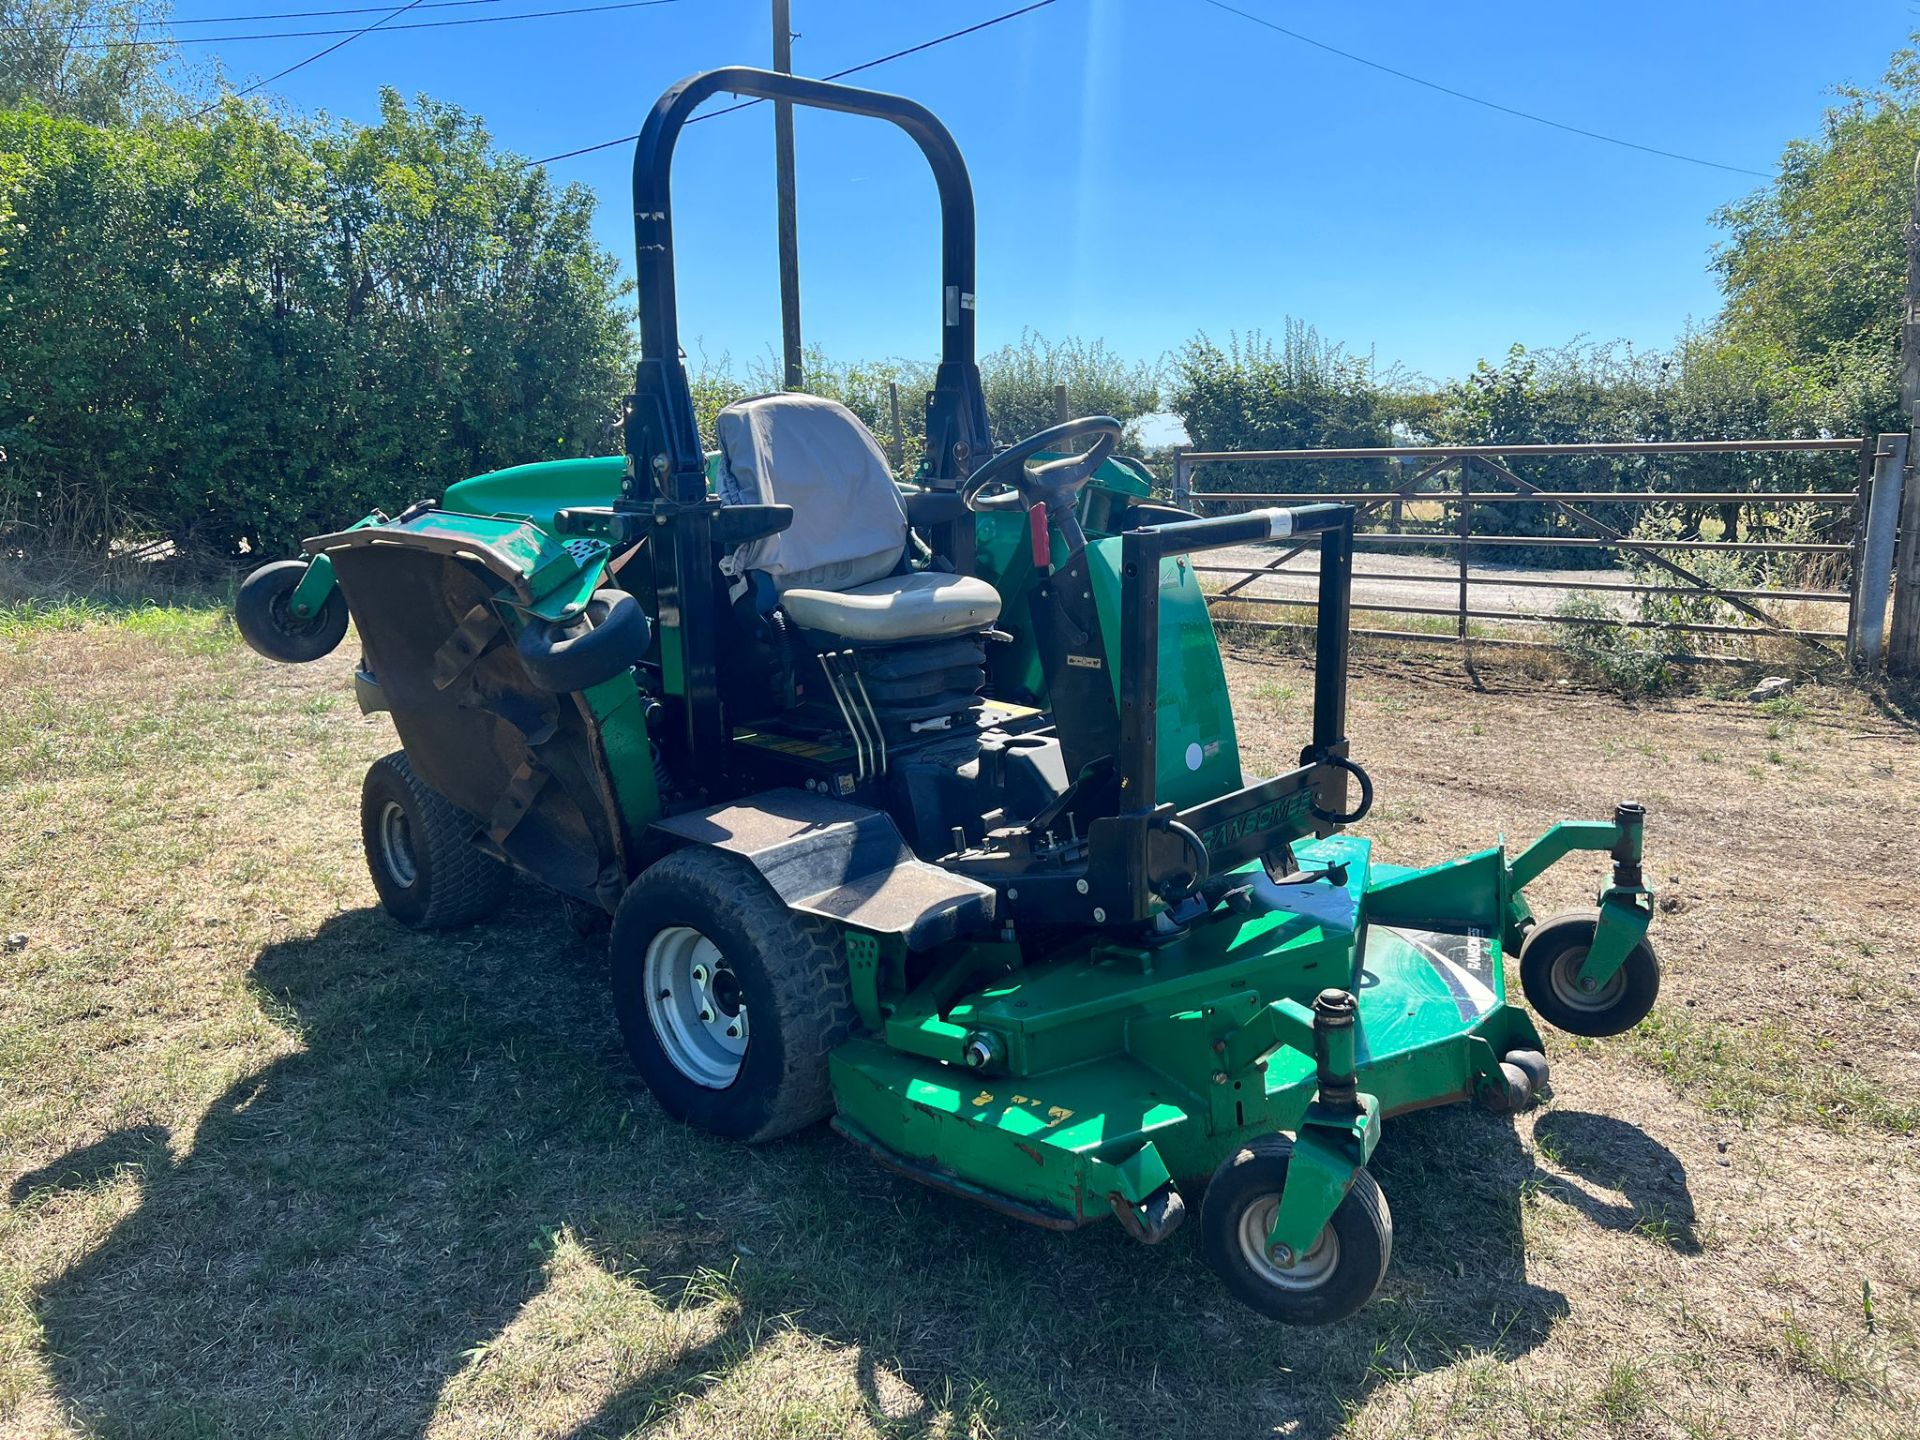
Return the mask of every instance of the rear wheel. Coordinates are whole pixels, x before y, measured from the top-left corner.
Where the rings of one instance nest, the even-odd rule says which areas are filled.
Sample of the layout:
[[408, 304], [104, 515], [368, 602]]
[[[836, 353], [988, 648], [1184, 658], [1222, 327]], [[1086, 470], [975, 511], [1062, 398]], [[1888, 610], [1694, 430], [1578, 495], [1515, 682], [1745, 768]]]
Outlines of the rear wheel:
[[1273, 1253], [1267, 1240], [1284, 1188], [1293, 1142], [1278, 1135], [1256, 1139], [1233, 1155], [1218, 1168], [1201, 1203], [1201, 1250], [1233, 1296], [1265, 1316], [1284, 1323], [1315, 1325], [1335, 1322], [1356, 1312], [1372, 1298], [1384, 1278], [1392, 1248], [1392, 1223], [1384, 1196], [1365, 1168], [1355, 1172], [1353, 1185], [1313, 1245], [1299, 1255]]
[[623, 897], [614, 919], [610, 948], [615, 1008], [629, 1053], [662, 1106], [676, 1118], [716, 1135], [753, 1142], [769, 1140], [809, 1125], [832, 1112], [827, 1054], [851, 1032], [855, 1018], [843, 946], [836, 927], [788, 908], [749, 861], [728, 852], [693, 847], [673, 853], [644, 872]]
[[1596, 935], [1599, 916], [1597, 908], [1568, 912], [1541, 923], [1528, 936], [1520, 957], [1522, 987], [1529, 1003], [1548, 1022], [1567, 1033], [1600, 1038], [1621, 1033], [1643, 1020], [1655, 1003], [1660, 987], [1660, 967], [1651, 945], [1644, 937], [1637, 941], [1616, 973], [1603, 985], [1587, 989], [1578, 978]]
[[371, 877], [384, 907], [401, 925], [420, 930], [457, 927], [482, 919], [500, 907], [511, 885], [511, 868], [471, 843], [481, 824], [419, 779], [401, 750], [373, 763], [363, 783], [362, 808], [363, 843]]

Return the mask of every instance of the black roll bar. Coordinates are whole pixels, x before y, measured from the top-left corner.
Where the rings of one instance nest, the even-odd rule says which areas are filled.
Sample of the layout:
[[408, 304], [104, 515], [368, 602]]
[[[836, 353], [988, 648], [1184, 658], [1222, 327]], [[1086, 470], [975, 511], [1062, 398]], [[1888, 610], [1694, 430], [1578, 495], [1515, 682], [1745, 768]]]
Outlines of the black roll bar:
[[[661, 497], [691, 503], [705, 494], [704, 469], [680, 355], [674, 263], [671, 170], [678, 137], [701, 103], [721, 92], [888, 120], [918, 144], [934, 175], [942, 211], [941, 362], [929, 408], [929, 445], [932, 479], [957, 479], [989, 453], [991, 444], [976, 370], [975, 209], [970, 177], [959, 148], [944, 124], [929, 109], [905, 97], [747, 67], [727, 67], [690, 75], [665, 91], [650, 111], [635, 148], [632, 182], [641, 355], [634, 420], [628, 427], [628, 449], [638, 480], [622, 498], [632, 506], [649, 491], [648, 476]], [[648, 390], [658, 391], [664, 415], [645, 414]], [[958, 413], [937, 416], [942, 407]]]
[[[704, 457], [679, 340], [673, 245], [671, 170], [679, 134], [702, 102], [722, 92], [877, 118], [898, 126], [915, 140], [933, 171], [942, 208], [942, 357], [927, 404], [927, 460], [923, 477], [933, 489], [953, 490], [993, 445], [975, 358], [975, 210], [970, 178], [956, 142], [932, 111], [903, 97], [745, 67], [728, 67], [691, 75], [668, 89], [655, 103], [638, 137], [633, 164], [633, 206], [641, 351], [624, 431], [628, 460], [610, 529], [623, 536], [653, 535], [649, 561], [659, 612], [658, 631], [669, 699], [678, 703], [677, 727], [688, 765], [705, 794], [728, 791], [728, 728], [720, 701], [712, 617], [715, 606], [712, 554], [716, 523], [707, 492]], [[958, 519], [930, 525], [935, 553], [962, 574], [971, 572], [975, 558], [972, 518], [963, 512]]]

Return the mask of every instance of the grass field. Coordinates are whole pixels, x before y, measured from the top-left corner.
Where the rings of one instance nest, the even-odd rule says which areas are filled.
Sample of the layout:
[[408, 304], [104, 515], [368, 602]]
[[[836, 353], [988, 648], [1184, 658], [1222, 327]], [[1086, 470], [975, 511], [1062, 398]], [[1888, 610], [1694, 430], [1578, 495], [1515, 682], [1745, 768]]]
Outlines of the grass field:
[[[359, 774], [393, 739], [351, 704], [348, 654], [297, 670], [256, 659], [216, 611], [60, 608], [0, 613], [0, 929], [26, 938], [0, 953], [0, 1436], [226, 1437], [945, 1436], [1912, 1436], [1920, 1365], [1920, 964], [1912, 874], [1920, 843], [1920, 745], [1910, 728], [1847, 692], [1809, 690], [1766, 708], [1704, 695], [1642, 707], [1483, 663], [1476, 690], [1452, 660], [1368, 659], [1355, 674], [1352, 734], [1382, 793], [1367, 832], [1397, 860], [1428, 860], [1642, 798], [1668, 986], [1644, 1029], [1608, 1043], [1553, 1039], [1555, 1098], [1516, 1124], [1458, 1107], [1390, 1121], [1375, 1167], [1396, 1218], [1395, 1260], [1378, 1302], [1329, 1331], [1284, 1332], [1233, 1308], [1182, 1237], [1148, 1252], [1106, 1226], [1068, 1237], [1034, 1232], [888, 1177], [825, 1132], [746, 1152], [668, 1123], [625, 1063], [605, 996], [603, 956], [530, 886], [491, 927], [431, 939], [402, 932], [373, 910], [356, 831]], [[1256, 765], [1283, 763], [1306, 725], [1310, 677], [1295, 658], [1248, 648], [1231, 665], [1244, 742]], [[1600, 874], [1571, 867], [1546, 888], [1549, 903], [1577, 902]]]

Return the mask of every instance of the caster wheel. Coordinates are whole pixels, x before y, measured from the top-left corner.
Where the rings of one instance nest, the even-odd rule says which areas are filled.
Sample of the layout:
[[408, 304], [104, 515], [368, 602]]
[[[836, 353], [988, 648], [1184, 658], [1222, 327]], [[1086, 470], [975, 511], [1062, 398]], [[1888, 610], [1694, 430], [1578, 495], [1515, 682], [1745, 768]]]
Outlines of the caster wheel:
[[1490, 1076], [1485, 1079], [1476, 1093], [1476, 1098], [1481, 1107], [1490, 1113], [1498, 1115], [1517, 1114], [1530, 1109], [1536, 1101], [1535, 1092], [1527, 1070], [1509, 1060], [1501, 1063], [1498, 1078]]
[[307, 561], [284, 560], [261, 566], [246, 576], [237, 594], [234, 612], [236, 626], [245, 642], [260, 655], [286, 664], [314, 661], [332, 652], [344, 638], [350, 614], [344, 598], [337, 588], [331, 590], [318, 610], [308, 617], [295, 616], [291, 608], [292, 594], [307, 574]]
[[645, 656], [651, 641], [651, 625], [639, 602], [632, 595], [614, 587], [595, 590], [582, 615], [564, 626], [535, 620], [522, 631], [517, 642], [518, 654], [530, 678], [539, 686], [558, 695], [575, 692], [603, 683], [635, 665]]
[[1392, 1247], [1392, 1220], [1384, 1197], [1366, 1169], [1357, 1172], [1351, 1189], [1313, 1245], [1298, 1256], [1275, 1256], [1268, 1251], [1267, 1237], [1285, 1181], [1293, 1143], [1282, 1135], [1255, 1140], [1224, 1162], [1214, 1174], [1201, 1204], [1201, 1250], [1230, 1293], [1256, 1311], [1281, 1323], [1308, 1325], [1329, 1324], [1354, 1314], [1374, 1296], [1384, 1277]]
[[1536, 1101], [1546, 1092], [1549, 1083], [1550, 1069], [1547, 1057], [1538, 1050], [1521, 1049], [1509, 1052], [1504, 1058], [1504, 1063], [1518, 1068], [1525, 1073], [1533, 1096]]
[[1643, 938], [1637, 942], [1618, 971], [1606, 984], [1590, 991], [1583, 989], [1577, 976], [1593, 942], [1600, 913], [1594, 908], [1559, 915], [1539, 925], [1529, 936], [1520, 957], [1522, 987], [1529, 1004], [1551, 1024], [1568, 1033], [1595, 1038], [1616, 1035], [1629, 1029], [1648, 1015], [1659, 993], [1661, 969], [1651, 945]]

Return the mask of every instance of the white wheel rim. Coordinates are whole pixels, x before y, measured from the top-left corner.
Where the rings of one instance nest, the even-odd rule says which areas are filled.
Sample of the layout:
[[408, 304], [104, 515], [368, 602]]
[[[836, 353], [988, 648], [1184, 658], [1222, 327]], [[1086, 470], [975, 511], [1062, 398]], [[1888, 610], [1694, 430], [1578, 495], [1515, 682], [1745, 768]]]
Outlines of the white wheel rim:
[[418, 877], [419, 869], [412, 838], [410, 822], [403, 806], [398, 801], [388, 801], [381, 811], [379, 827], [382, 861], [390, 876], [403, 888], [411, 888]]
[[1554, 963], [1550, 973], [1550, 984], [1556, 999], [1569, 1008], [1582, 1011], [1600, 1011], [1611, 1007], [1624, 991], [1627, 982], [1624, 964], [1605, 984], [1590, 990], [1582, 989], [1578, 973], [1589, 955], [1589, 947], [1581, 946], [1563, 952]]
[[748, 1015], [740, 985], [718, 948], [700, 932], [690, 927], [674, 926], [661, 930], [648, 944], [642, 967], [648, 1017], [654, 1034], [667, 1058], [685, 1077], [706, 1088], [725, 1089], [737, 1078], [748, 1047]]
[[1277, 1289], [1299, 1292], [1318, 1288], [1337, 1268], [1340, 1256], [1339, 1240], [1330, 1223], [1324, 1227], [1312, 1247], [1304, 1254], [1282, 1263], [1270, 1253], [1268, 1239], [1279, 1205], [1279, 1195], [1257, 1197], [1242, 1213], [1238, 1229], [1238, 1237], [1243, 1258], [1251, 1271], [1264, 1283]]

